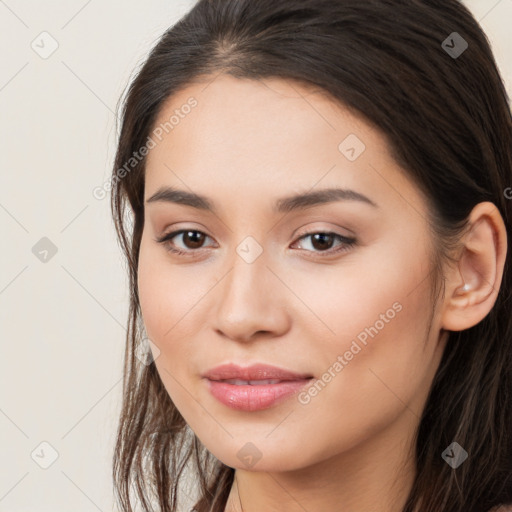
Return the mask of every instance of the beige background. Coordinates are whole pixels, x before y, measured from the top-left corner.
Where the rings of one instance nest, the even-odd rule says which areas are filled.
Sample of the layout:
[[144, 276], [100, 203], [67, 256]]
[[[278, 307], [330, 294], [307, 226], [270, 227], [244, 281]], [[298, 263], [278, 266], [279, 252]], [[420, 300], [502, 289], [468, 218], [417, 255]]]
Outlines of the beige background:
[[[1, 433], [0, 512], [112, 511], [111, 457], [122, 386], [121, 365], [127, 314], [127, 284], [122, 257], [115, 240], [107, 198], [98, 201], [91, 192], [109, 178], [116, 142], [115, 110], [118, 101], [132, 73], [165, 29], [191, 8], [192, 0], [152, 0], [148, 2], [87, 0], [32, 2], [17, 0], [0, 0], [0, 41], [3, 55], [0, 70], [0, 221], [2, 241], [0, 284], [0, 323], [2, 350], [0, 361], [0, 429]], [[512, 35], [508, 21], [512, 20], [512, 0], [474, 0], [466, 2], [488, 35], [510, 92], [512, 83]], [[56, 247], [56, 254], [48, 253], [45, 264], [31, 250], [45, 236]], [[55, 52], [47, 56], [53, 45], [59, 44]], [[37, 246], [41, 258], [46, 248]]]

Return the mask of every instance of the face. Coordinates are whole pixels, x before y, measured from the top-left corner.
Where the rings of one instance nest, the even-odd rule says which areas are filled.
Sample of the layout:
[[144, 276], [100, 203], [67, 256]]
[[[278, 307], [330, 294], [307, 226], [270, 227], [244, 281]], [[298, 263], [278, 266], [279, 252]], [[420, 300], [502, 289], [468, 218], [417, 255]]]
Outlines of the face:
[[[423, 195], [391, 158], [385, 138], [370, 125], [322, 93], [293, 82], [276, 79], [253, 81], [221, 76], [209, 83], [192, 84], [168, 100], [155, 123], [152, 148], [147, 158], [145, 185], [145, 221], [139, 257], [138, 281], [141, 310], [158, 372], [172, 400], [199, 439], [216, 457], [231, 467], [246, 468], [256, 460], [255, 470], [291, 470], [304, 468], [350, 451], [392, 431], [401, 436], [417, 423], [442, 352], [438, 314], [431, 318], [431, 236], [428, 227], [428, 209]], [[203, 375], [219, 365], [232, 363], [243, 368], [256, 364], [270, 365], [310, 379], [262, 385], [258, 391], [236, 383], [213, 383]], [[155, 194], [168, 187], [207, 198], [211, 211], [196, 203], [183, 204], [183, 195]], [[326, 198], [317, 194], [328, 189], [346, 190]], [[301, 194], [315, 194], [307, 200], [282, 201]], [[174, 115], [172, 129], [158, 129]], [[272, 375], [263, 373], [256, 380]]]

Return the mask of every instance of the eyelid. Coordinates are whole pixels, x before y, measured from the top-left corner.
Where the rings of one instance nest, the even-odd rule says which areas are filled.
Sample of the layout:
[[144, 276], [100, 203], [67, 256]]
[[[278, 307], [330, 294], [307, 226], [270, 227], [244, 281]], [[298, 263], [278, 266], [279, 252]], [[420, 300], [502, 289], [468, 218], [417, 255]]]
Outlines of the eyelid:
[[326, 227], [315, 227], [309, 228], [300, 229], [294, 233], [294, 239], [298, 239], [308, 235], [319, 233], [332, 234], [336, 235], [348, 240], [351, 239], [355, 239], [355, 233], [347, 228], [344, 229], [349, 233], [345, 234], [338, 232], [343, 228], [337, 227], [338, 228]]

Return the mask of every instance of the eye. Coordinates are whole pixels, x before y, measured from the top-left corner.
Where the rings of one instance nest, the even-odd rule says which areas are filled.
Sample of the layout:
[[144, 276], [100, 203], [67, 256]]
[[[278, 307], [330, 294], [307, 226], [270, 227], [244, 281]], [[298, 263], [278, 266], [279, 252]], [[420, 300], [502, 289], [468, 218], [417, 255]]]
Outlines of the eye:
[[[164, 246], [169, 252], [180, 255], [185, 255], [189, 256], [192, 252], [197, 252], [197, 249], [201, 249], [201, 245], [204, 241], [204, 239], [209, 237], [200, 231], [196, 230], [185, 229], [183, 230], [175, 231], [156, 239], [157, 242], [163, 244]], [[177, 237], [181, 236], [186, 245], [185, 249], [191, 249], [189, 250], [183, 250], [174, 246], [174, 243], [170, 243], [172, 239]], [[189, 248], [186, 244], [190, 244]]]
[[[185, 229], [172, 232], [156, 239], [157, 242], [163, 244], [166, 249], [170, 252], [182, 256], [190, 256], [201, 249], [205, 239], [210, 237], [202, 232], [197, 230]], [[317, 232], [304, 233], [298, 240], [311, 239], [310, 245], [314, 250], [312, 251], [308, 249], [300, 248], [309, 252], [333, 254], [347, 251], [356, 244], [356, 239], [343, 236], [334, 232]], [[175, 246], [173, 239], [182, 236], [182, 242], [185, 246], [185, 250]], [[341, 243], [333, 250], [332, 246], [336, 239]]]
[[[312, 232], [302, 235], [298, 240], [310, 239], [310, 243], [308, 245], [317, 250], [309, 251], [307, 248], [308, 252], [318, 253], [326, 253], [330, 255], [350, 250], [356, 243], [356, 239], [343, 236], [334, 232]], [[341, 242], [337, 247], [333, 249], [332, 246], [335, 240], [339, 240]]]

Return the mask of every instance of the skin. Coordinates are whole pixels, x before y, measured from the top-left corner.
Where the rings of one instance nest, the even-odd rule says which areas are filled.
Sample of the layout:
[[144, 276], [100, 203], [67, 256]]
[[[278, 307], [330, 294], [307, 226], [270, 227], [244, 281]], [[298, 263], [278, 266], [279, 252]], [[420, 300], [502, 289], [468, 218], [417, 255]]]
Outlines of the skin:
[[[390, 155], [385, 137], [361, 118], [320, 92], [295, 82], [276, 79], [249, 81], [222, 75], [207, 82], [192, 84], [167, 100], [155, 125], [165, 121], [193, 95], [199, 104], [149, 152], [146, 169], [145, 201], [162, 186], [172, 186], [207, 196], [219, 210], [215, 214], [168, 202], [147, 202], [139, 262], [138, 281], [141, 310], [159, 374], [172, 400], [199, 439], [220, 461], [237, 470], [226, 511], [283, 512], [331, 510], [393, 512], [402, 508], [414, 478], [413, 436], [448, 337], [447, 330], [465, 329], [479, 322], [492, 308], [500, 285], [506, 250], [506, 234], [502, 219], [493, 203], [482, 203], [474, 209], [457, 265], [446, 266], [446, 292], [432, 316], [430, 257], [434, 241], [428, 227], [428, 206], [424, 197]], [[355, 356], [305, 405], [296, 396], [257, 413], [235, 411], [218, 402], [209, 392], [201, 374], [219, 364], [231, 362], [246, 365], [259, 361], [320, 378], [350, 348], [353, 340], [397, 303], [402, 307]], [[275, 200], [286, 195], [329, 187], [348, 187], [370, 198], [378, 207], [353, 200], [338, 201], [284, 214], [271, 211]], [[328, 232], [356, 238], [356, 244], [341, 253], [326, 255], [344, 243], [335, 238], [325, 247], [302, 235]], [[179, 235], [167, 244], [189, 252], [185, 257], [173, 254], [154, 239], [178, 229], [196, 230], [206, 235], [202, 240]], [[350, 134], [356, 134], [367, 148], [352, 162], [337, 147]], [[250, 264], [235, 251], [248, 235], [255, 239], [263, 252]], [[236, 453], [250, 441], [262, 456], [251, 468]], [[471, 289], [461, 292], [462, 284], [468, 283]]]

